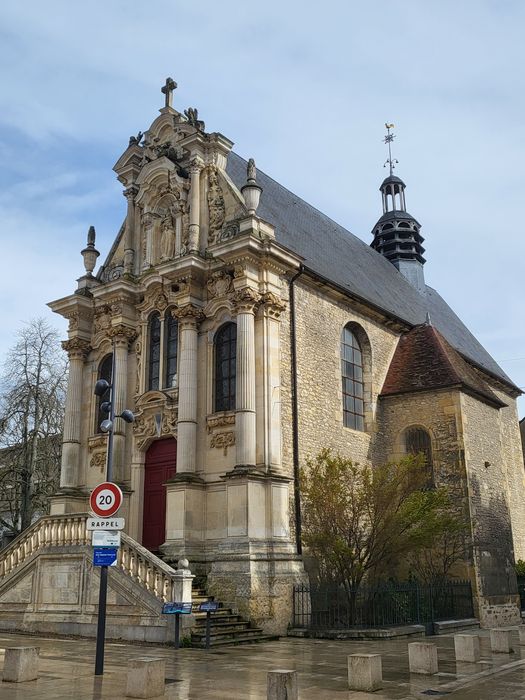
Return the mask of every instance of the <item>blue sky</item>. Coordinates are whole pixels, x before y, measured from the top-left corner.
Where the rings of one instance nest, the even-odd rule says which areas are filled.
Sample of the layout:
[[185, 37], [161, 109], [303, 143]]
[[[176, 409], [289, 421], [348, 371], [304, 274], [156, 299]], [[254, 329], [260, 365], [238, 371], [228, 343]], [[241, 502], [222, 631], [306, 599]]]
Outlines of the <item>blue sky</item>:
[[30, 0], [24, 3], [3, 3], [0, 9], [0, 163], [0, 216], [4, 268], [0, 284], [3, 319], [0, 334], [0, 358], [12, 343], [16, 329], [32, 316], [47, 315], [64, 333], [65, 325], [48, 311], [44, 303], [72, 292], [83, 269], [80, 253], [90, 224], [97, 228], [97, 244], [104, 258], [125, 214], [125, 200], [112, 168], [133, 133], [147, 128], [162, 105], [161, 85], [169, 74], [180, 84], [173, 101], [178, 110], [195, 105], [208, 130], [225, 133], [243, 157], [254, 156], [259, 167], [369, 243], [371, 228], [381, 213], [378, 187], [385, 174], [384, 122], [396, 123], [395, 157], [400, 161], [396, 172], [407, 182], [407, 209], [421, 222], [426, 240], [426, 281], [440, 292], [517, 384], [525, 388], [524, 274], [525, 238], [522, 223], [525, 96], [521, 52], [525, 4], [519, 1], [443, 0], [439, 3], [404, 0], [363, 3], [350, 0], [263, 2], [152, 0], [148, 5], [120, 1], [80, 3]]

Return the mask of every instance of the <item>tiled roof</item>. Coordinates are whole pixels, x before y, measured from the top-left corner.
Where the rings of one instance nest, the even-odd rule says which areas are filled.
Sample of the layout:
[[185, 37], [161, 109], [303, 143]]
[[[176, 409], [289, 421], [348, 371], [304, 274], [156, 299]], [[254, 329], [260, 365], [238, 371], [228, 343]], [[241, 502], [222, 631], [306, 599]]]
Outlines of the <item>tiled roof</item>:
[[428, 324], [424, 324], [415, 327], [401, 336], [387, 373], [380, 397], [451, 387], [458, 387], [497, 407], [504, 406], [475, 369], [471, 367], [434, 327]]
[[[509, 384], [515, 386], [509, 378], [435, 290], [427, 286], [425, 295], [413, 288], [389, 261], [360, 239], [259, 170], [256, 180], [263, 189], [257, 215], [275, 227], [277, 241], [304, 258], [306, 268], [343, 288], [353, 295], [412, 325], [423, 324], [429, 312], [433, 324], [455, 349], [474, 363]], [[246, 161], [233, 152], [228, 155], [227, 173], [239, 189], [246, 181]]]

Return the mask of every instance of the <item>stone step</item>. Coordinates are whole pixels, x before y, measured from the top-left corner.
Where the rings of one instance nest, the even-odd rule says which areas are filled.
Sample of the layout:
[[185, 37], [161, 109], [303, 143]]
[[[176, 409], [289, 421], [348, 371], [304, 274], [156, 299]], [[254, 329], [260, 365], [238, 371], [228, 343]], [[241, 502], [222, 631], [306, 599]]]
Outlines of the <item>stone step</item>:
[[[244, 637], [243, 635], [239, 635], [235, 638], [218, 640], [210, 639], [210, 647], [215, 647], [227, 645], [248, 644], [255, 644], [261, 642], [278, 640], [279, 636], [265, 635], [262, 634], [256, 637]], [[194, 642], [192, 638], [192, 646], [200, 648], [205, 648], [205, 637], [203, 642]]]
[[[237, 632], [252, 629], [249, 623], [245, 621], [240, 621], [238, 622], [228, 622], [211, 624], [210, 627], [211, 634], [214, 634], [228, 632]], [[199, 624], [195, 629], [195, 634], [205, 634], [206, 624]]]
[[[212, 626], [218, 624], [228, 624], [240, 622], [246, 622], [240, 615], [232, 614], [226, 614], [228, 615], [211, 616], [211, 622]], [[195, 616], [197, 626], [206, 626], [206, 618], [205, 614], [200, 614]]]
[[[262, 629], [258, 628], [247, 628], [249, 629], [240, 630], [238, 635], [235, 630], [231, 631], [212, 631], [210, 635], [210, 641], [215, 640], [213, 641], [233, 640], [239, 637], [246, 638], [259, 638], [262, 634]], [[191, 638], [193, 643], [205, 643], [206, 637], [206, 633], [196, 632], [192, 632]]]

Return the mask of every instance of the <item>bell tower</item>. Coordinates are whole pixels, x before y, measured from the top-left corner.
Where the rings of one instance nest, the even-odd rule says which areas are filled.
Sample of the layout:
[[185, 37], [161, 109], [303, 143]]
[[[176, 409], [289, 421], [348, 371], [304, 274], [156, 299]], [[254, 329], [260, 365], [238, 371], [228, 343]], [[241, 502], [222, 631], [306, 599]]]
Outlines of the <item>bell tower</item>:
[[425, 287], [423, 266], [425, 262], [423, 243], [424, 239], [420, 233], [420, 225], [417, 220], [406, 211], [405, 192], [406, 185], [401, 179], [392, 173], [398, 161], [392, 158], [391, 149], [391, 144], [395, 136], [391, 131], [393, 124], [386, 124], [387, 134], [384, 140], [389, 150], [389, 156], [385, 164], [390, 170], [389, 176], [382, 182], [380, 189], [382, 196], [383, 214], [374, 227], [372, 232], [374, 236], [371, 246], [387, 258], [399, 271], [420, 293], [424, 293]]

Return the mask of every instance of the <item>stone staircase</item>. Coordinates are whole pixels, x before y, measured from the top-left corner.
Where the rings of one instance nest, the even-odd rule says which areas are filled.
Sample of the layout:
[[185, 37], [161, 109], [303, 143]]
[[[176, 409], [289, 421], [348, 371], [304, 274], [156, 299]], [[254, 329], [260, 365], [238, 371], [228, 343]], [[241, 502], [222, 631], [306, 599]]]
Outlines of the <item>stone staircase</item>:
[[[278, 639], [278, 636], [265, 635], [261, 628], [254, 627], [240, 615], [233, 612], [231, 608], [224, 607], [219, 602], [219, 609], [210, 613], [211, 620], [210, 631], [210, 647], [239, 644], [253, 643]], [[207, 614], [199, 611], [199, 604], [215, 599], [208, 595], [204, 589], [194, 589], [192, 594], [193, 602], [193, 611], [196, 621], [196, 625], [191, 635], [191, 643], [192, 647], [204, 648], [206, 644], [206, 622]]]

